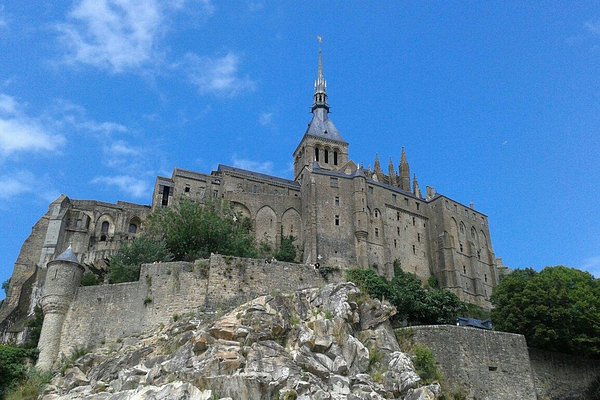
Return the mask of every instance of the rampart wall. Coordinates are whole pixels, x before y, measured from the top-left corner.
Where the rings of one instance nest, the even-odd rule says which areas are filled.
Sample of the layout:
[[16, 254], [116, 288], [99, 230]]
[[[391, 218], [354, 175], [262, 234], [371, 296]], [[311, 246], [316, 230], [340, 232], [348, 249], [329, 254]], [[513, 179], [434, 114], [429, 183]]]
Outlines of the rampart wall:
[[534, 380], [538, 395], [538, 400], [578, 400], [582, 398], [580, 396], [585, 390], [595, 377], [600, 376], [600, 362], [597, 360], [593, 360], [567, 354], [546, 351], [529, 348], [529, 354], [534, 376]]
[[447, 381], [452, 385], [466, 389], [470, 399], [487, 400], [533, 400], [537, 399], [525, 338], [521, 335], [448, 325], [424, 326], [405, 328], [411, 330], [414, 342], [423, 344], [431, 349]]
[[[178, 262], [148, 264], [142, 265], [139, 282], [82, 287], [78, 289], [66, 316], [61, 335], [60, 353], [67, 354], [77, 347], [92, 347], [124, 337], [142, 334], [172, 321], [175, 315], [195, 314], [218, 309], [227, 310], [258, 296], [275, 292], [291, 292], [301, 289], [321, 286], [327, 283], [325, 278], [311, 266], [274, 261], [270, 263], [260, 260], [213, 255], [209, 260], [199, 260], [194, 263]], [[340, 280], [339, 274], [334, 273], [327, 277], [331, 281]]]

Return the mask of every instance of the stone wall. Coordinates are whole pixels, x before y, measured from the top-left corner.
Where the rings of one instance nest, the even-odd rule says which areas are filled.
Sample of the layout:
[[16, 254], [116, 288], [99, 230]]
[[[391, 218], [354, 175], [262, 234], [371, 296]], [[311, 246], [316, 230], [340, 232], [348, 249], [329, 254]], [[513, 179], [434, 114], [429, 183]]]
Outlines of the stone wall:
[[595, 377], [600, 376], [600, 361], [587, 359], [581, 357], [562, 353], [551, 352], [529, 348], [529, 355], [533, 371], [534, 380], [538, 395], [538, 400], [580, 400], [579, 394], [583, 392]]
[[487, 400], [533, 400], [537, 399], [530, 362], [524, 337], [521, 335], [448, 325], [425, 326], [406, 328], [402, 330], [411, 330], [414, 342], [423, 344], [431, 349], [441, 370], [449, 384], [467, 389], [470, 399]]
[[[258, 296], [275, 292], [292, 292], [299, 289], [323, 286], [327, 280], [311, 266], [279, 262], [267, 263], [263, 260], [247, 259], [215, 255], [207, 260], [200, 260], [195, 263], [175, 262], [142, 265], [139, 282], [83, 287], [79, 288], [68, 312], [62, 330], [60, 352], [66, 355], [76, 347], [93, 347], [105, 342], [115, 341], [120, 338], [147, 332], [184, 314], [197, 315], [205, 311], [226, 310]], [[335, 273], [328, 277], [330, 281], [339, 280], [339, 275]]]

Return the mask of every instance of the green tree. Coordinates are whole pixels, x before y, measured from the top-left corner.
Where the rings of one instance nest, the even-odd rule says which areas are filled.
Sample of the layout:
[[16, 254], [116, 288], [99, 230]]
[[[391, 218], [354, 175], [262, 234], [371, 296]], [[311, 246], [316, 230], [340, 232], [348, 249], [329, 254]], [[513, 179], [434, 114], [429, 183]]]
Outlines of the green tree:
[[164, 242], [159, 240], [155, 240], [143, 235], [133, 240], [130, 244], [125, 245], [110, 259], [108, 277], [110, 283], [116, 283], [138, 281], [141, 264], [146, 263], [170, 261], [172, 257]]
[[402, 271], [399, 265], [396, 265], [393, 279], [388, 281], [371, 269], [352, 269], [347, 272], [347, 279], [353, 282], [372, 297], [386, 299], [397, 308], [397, 314], [393, 317], [398, 320], [405, 320], [411, 324], [455, 324], [457, 316], [466, 310], [465, 304], [459, 300], [457, 296], [448, 291], [438, 289], [424, 288], [420, 280], [413, 274]]
[[250, 231], [251, 224], [248, 219], [235, 214], [224, 202], [210, 202], [203, 205], [187, 200], [183, 200], [175, 207], [160, 209], [149, 216], [146, 228], [146, 232], [153, 241], [164, 241], [167, 248], [173, 255], [175, 261], [193, 261], [200, 258], [207, 258], [212, 253], [244, 257], [254, 257], [256, 253], [253, 237]]
[[505, 277], [495, 289], [491, 299], [494, 306], [492, 317], [496, 329], [511, 332], [524, 334], [530, 346], [550, 350], [599, 357], [600, 353], [600, 281], [587, 272], [561, 266], [544, 268], [540, 273], [531, 269], [517, 270]]

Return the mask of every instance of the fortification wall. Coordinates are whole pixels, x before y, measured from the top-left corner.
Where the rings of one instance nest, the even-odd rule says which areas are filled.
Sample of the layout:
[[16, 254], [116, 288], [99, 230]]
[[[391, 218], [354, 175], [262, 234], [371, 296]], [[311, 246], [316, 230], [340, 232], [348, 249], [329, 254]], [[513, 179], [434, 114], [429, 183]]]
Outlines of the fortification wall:
[[[175, 315], [194, 314], [218, 309], [227, 310], [258, 296], [275, 292], [292, 292], [299, 289], [324, 285], [326, 281], [312, 266], [278, 262], [266, 263], [262, 260], [246, 259], [214, 255], [208, 260], [200, 260], [193, 263], [177, 262], [142, 265], [139, 282], [83, 287], [79, 288], [65, 318], [61, 336], [60, 353], [67, 354], [77, 347], [92, 347], [124, 337], [142, 334], [172, 321]], [[329, 280], [339, 280], [339, 276], [334, 274]]]
[[537, 399], [530, 362], [524, 337], [521, 335], [448, 325], [403, 328], [412, 332], [414, 342], [423, 344], [430, 348], [434, 355], [440, 368], [448, 382], [452, 385], [463, 387], [469, 392], [469, 398], [483, 400], [499, 400], [506, 399], [533, 400]]
[[583, 392], [595, 377], [600, 376], [600, 362], [572, 355], [529, 348], [529, 355], [533, 371], [534, 380], [538, 395], [539, 400], [580, 400], [579, 394]]

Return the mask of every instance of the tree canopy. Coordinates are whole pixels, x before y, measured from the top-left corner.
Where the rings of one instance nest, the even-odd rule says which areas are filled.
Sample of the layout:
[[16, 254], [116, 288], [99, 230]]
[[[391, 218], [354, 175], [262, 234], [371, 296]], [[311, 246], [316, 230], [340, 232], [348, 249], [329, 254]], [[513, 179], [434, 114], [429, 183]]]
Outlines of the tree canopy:
[[531, 269], [517, 270], [504, 277], [494, 291], [491, 300], [495, 307], [492, 313], [495, 328], [499, 330], [523, 334], [530, 346], [548, 350], [600, 357], [600, 281], [587, 272], [561, 266], [544, 268], [540, 273]]
[[402, 271], [399, 266], [395, 266], [394, 278], [390, 281], [379, 275], [372, 269], [352, 269], [347, 272], [347, 278], [368, 293], [371, 297], [387, 299], [397, 310], [396, 319], [405, 320], [410, 324], [455, 324], [457, 316], [466, 310], [465, 304], [459, 300], [457, 296], [448, 291], [434, 288], [425, 288], [417, 277], [413, 274]]

